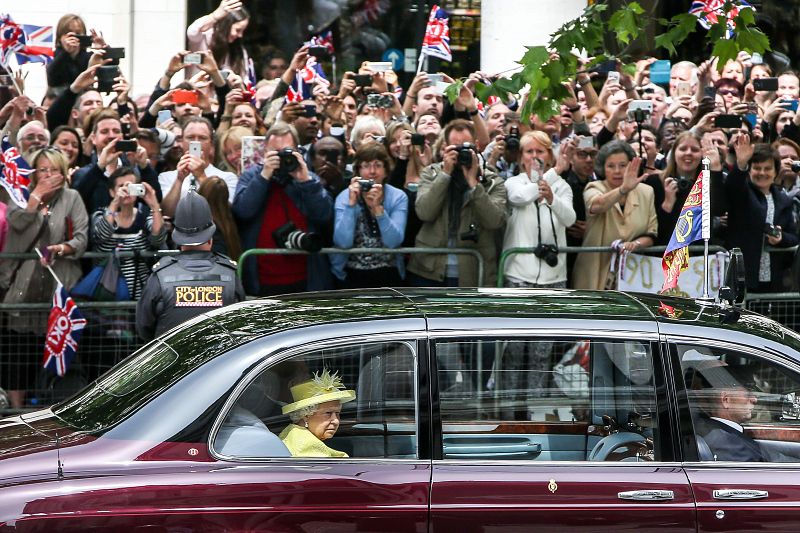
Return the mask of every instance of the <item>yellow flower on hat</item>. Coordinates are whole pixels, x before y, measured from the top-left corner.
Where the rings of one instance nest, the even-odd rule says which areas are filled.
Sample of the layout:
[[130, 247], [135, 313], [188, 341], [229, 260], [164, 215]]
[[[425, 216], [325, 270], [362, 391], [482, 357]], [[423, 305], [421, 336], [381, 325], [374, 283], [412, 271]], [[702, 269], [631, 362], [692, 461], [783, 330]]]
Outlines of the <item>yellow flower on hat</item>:
[[303, 408], [337, 400], [344, 404], [357, 398], [354, 390], [346, 390], [341, 380], [338, 376], [338, 372], [330, 373], [329, 369], [324, 369], [320, 374], [315, 372], [312, 379], [294, 386], [290, 388], [294, 402], [283, 406], [282, 410], [283, 414], [287, 414]]

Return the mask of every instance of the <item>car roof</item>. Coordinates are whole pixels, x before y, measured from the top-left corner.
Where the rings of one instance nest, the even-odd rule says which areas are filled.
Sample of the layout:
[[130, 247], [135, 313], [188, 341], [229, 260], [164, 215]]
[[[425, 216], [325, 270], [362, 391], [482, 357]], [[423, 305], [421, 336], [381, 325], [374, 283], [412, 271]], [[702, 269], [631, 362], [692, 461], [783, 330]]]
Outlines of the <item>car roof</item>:
[[[738, 320], [725, 322], [726, 310], [720, 305], [686, 298], [666, 297], [652, 294], [562, 289], [473, 288], [380, 288], [376, 289], [301, 293], [249, 300], [204, 314], [231, 337], [231, 345], [238, 345], [274, 332], [316, 325], [368, 320], [381, 320], [405, 318], [422, 318], [426, 319], [470, 317], [475, 318], [551, 318], [603, 321], [616, 321], [614, 328], [625, 329], [619, 321], [671, 325], [677, 324], [738, 331], [769, 339], [780, 344], [788, 344], [800, 352], [800, 335], [763, 316], [744, 310]], [[205, 320], [199, 320], [182, 331], [182, 335], [195, 336], [190, 328], [201, 328]]]

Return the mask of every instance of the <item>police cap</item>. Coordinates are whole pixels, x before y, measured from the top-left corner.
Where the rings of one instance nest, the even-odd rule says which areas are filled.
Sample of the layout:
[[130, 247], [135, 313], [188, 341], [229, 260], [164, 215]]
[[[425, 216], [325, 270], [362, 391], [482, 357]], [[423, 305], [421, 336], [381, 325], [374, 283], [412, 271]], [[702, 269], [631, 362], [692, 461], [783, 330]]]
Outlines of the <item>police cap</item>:
[[188, 193], [179, 202], [176, 209], [172, 237], [176, 245], [200, 245], [209, 241], [215, 233], [216, 227], [213, 222], [210, 208], [206, 199], [191, 188]]

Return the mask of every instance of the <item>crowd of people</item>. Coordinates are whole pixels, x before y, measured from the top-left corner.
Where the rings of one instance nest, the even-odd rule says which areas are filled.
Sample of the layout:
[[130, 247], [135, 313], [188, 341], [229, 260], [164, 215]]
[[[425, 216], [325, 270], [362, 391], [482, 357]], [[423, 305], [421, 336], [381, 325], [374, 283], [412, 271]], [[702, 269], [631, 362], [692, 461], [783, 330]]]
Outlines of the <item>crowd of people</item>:
[[[477, 250], [485, 265], [483, 285], [495, 286], [500, 253], [509, 248], [528, 247], [534, 252], [514, 255], [503, 265], [506, 287], [614, 288], [610, 253], [566, 254], [564, 246], [612, 246], [632, 252], [668, 243], [704, 157], [711, 159], [713, 244], [743, 249], [749, 290], [774, 292], [788, 287], [791, 255], [766, 252], [766, 248], [796, 246], [800, 160], [800, 79], [791, 69], [780, 72], [744, 53], [719, 69], [715, 61], [674, 63], [665, 86], [650, 81], [651, 57], [640, 60], [632, 77], [619, 68], [608, 73], [582, 69], [574, 74], [558, 115], [545, 121], [534, 115], [523, 121], [521, 113], [527, 94], [481, 103], [473, 92], [478, 81], [492, 82], [491, 73], [471, 73], [453, 103], [443, 97], [441, 80], [452, 81], [446, 74], [418, 73], [408, 87], [399, 87], [397, 76], [366, 61], [357, 72], [346, 72], [337, 86], [318, 82], [298, 92], [293, 80], [309, 61], [309, 45], [254, 60], [261, 67], [256, 85], [247, 82], [248, 54], [241, 41], [249, 20], [248, 11], [237, 0], [224, 0], [216, 10], [192, 23], [186, 32], [189, 50], [175, 51], [150, 95], [133, 95], [113, 59], [104, 58], [108, 44], [77, 15], [64, 15], [57, 25], [55, 59], [46, 67], [49, 87], [42, 103], [19, 93], [0, 109], [0, 133], [33, 167], [26, 208], [0, 194], [0, 245], [3, 252], [43, 252], [42, 260], [1, 259], [0, 284], [4, 303], [49, 302], [56, 284], [44, 267], [51, 266], [68, 290], [93, 266], [79, 260], [84, 251], [138, 251], [176, 248], [169, 235], [178, 201], [193, 188], [208, 200], [216, 227], [212, 250], [236, 260], [249, 248], [299, 248], [313, 252], [322, 248], [465, 248]], [[387, 286], [478, 286], [478, 263], [472, 255], [440, 253], [399, 254], [383, 252], [260, 256], [246, 260], [242, 284], [250, 297], [324, 289]], [[6, 316], [4, 326], [33, 340], [28, 360], [43, 343], [46, 315], [33, 319]], [[119, 267], [133, 299], [141, 294], [151, 268], [140, 258], [122, 258]], [[250, 136], [262, 138], [255, 164], [241, 155]], [[634, 111], [648, 100], [651, 110]], [[83, 35], [91, 35], [91, 46], [84, 46]], [[776, 86], [758, 83], [777, 78]]]

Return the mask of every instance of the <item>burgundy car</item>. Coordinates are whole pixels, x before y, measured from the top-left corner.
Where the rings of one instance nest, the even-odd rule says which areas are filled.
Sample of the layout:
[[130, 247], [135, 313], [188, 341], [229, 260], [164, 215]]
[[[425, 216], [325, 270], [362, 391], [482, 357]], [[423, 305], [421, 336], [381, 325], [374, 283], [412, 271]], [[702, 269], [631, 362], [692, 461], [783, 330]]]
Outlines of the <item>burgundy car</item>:
[[[574, 531], [800, 531], [800, 336], [763, 316], [691, 300], [611, 292], [499, 289], [382, 289], [369, 292], [329, 292], [249, 301], [206, 314], [153, 341], [73, 397], [48, 409], [0, 421], [0, 531], [373, 531], [377, 532]], [[296, 385], [328, 371], [356, 398], [341, 404], [340, 426], [324, 444], [347, 457], [292, 456], [280, 435], [291, 422], [285, 413], [297, 399]]]

